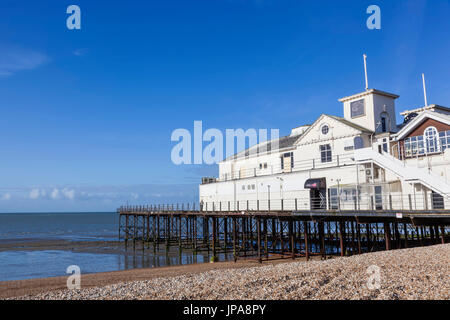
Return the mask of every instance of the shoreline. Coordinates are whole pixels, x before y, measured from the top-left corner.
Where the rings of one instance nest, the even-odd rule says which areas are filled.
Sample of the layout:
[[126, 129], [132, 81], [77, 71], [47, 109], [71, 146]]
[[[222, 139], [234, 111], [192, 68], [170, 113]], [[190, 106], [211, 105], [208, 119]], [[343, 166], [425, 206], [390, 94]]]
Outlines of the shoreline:
[[[148, 280], [159, 278], [167, 278], [180, 276], [190, 274], [197, 274], [214, 270], [225, 270], [253, 267], [259, 267], [291, 262], [294, 260], [286, 258], [282, 260], [265, 261], [261, 265], [255, 259], [239, 260], [235, 263], [234, 261], [227, 261], [212, 263], [200, 263], [159, 267], [124, 270], [84, 274], [81, 274], [81, 285], [82, 289], [100, 287], [125, 282]], [[0, 281], [0, 299], [11, 298], [27, 295], [31, 295], [67, 289], [66, 282], [69, 275], [65, 276], [5, 281]], [[300, 258], [295, 261], [300, 261], [305, 259]]]
[[91, 252], [97, 250], [101, 253], [100, 248], [109, 248], [113, 250], [122, 249], [118, 246], [123, 245], [123, 242], [116, 240], [78, 240], [56, 239], [39, 239], [31, 238], [29, 239], [10, 239], [2, 240], [0, 244], [0, 252], [13, 251], [34, 251], [57, 250], [61, 250], [79, 252]]
[[[43, 300], [125, 300], [133, 299], [156, 300], [431, 300], [450, 300], [450, 244], [377, 252], [325, 260], [305, 261], [290, 259], [266, 262], [260, 265], [257, 261], [247, 261], [211, 263], [102, 273], [82, 276], [80, 290], [65, 290], [66, 277], [47, 279], [24, 280], [0, 284], [0, 298]], [[373, 268], [378, 269], [378, 280], [374, 282]]]

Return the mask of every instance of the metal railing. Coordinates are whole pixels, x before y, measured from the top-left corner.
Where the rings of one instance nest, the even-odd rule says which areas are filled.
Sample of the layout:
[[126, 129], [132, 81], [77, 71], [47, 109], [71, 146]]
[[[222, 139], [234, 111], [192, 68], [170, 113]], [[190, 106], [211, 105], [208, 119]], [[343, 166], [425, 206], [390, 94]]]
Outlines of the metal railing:
[[246, 200], [203, 202], [201, 205], [201, 211], [299, 211], [310, 210], [333, 211], [387, 211], [391, 210], [414, 211], [438, 211], [447, 210], [450, 214], [450, 194], [445, 197], [435, 197], [432, 193], [425, 197], [413, 194], [403, 195], [379, 194], [361, 194], [357, 196], [331, 196], [311, 198], [307, 197], [292, 198], [272, 199]]
[[219, 201], [195, 203], [151, 205], [121, 206], [116, 212], [150, 213], [179, 212], [216, 212], [239, 211], [332, 211], [391, 211], [393, 210], [417, 212], [424, 211], [434, 211], [440, 213], [446, 213], [450, 214], [450, 194], [437, 197], [433, 194], [426, 196], [421, 196], [412, 194], [404, 195], [378, 194], [361, 194], [357, 196], [332, 196], [312, 198], [308, 197], [273, 199], [247, 200], [227, 201]]
[[312, 170], [326, 168], [337, 167], [349, 165], [354, 165], [355, 163], [354, 155], [351, 152], [350, 154], [336, 155], [331, 157], [331, 159], [314, 158], [294, 161], [292, 166], [282, 167], [281, 160], [277, 163], [272, 162], [262, 167], [259, 166], [248, 168], [234, 170], [220, 175], [221, 176], [214, 181], [208, 181], [207, 183], [221, 182], [226, 181], [262, 176], [277, 174]]

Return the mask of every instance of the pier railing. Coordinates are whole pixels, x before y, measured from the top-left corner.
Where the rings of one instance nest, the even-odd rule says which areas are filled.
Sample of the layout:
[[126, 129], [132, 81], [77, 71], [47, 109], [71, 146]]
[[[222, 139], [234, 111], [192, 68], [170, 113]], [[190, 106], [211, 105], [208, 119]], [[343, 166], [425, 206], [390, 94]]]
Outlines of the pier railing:
[[228, 201], [204, 201], [200, 203], [169, 204], [149, 205], [121, 206], [117, 212], [214, 212], [247, 211], [252, 212], [263, 211], [267, 212], [274, 211], [288, 212], [303, 211], [340, 212], [338, 211], [355, 212], [369, 211], [373, 212], [394, 211], [426, 212], [443, 213], [450, 214], [450, 204], [449, 195], [439, 196], [433, 193], [426, 195], [409, 194], [405, 195], [378, 194], [372, 195], [364, 194], [357, 195], [351, 193], [338, 196], [307, 197], [272, 199], [244, 200]]
[[422, 195], [412, 194], [402, 195], [380, 194], [373, 195], [365, 194], [357, 195], [350, 193], [338, 196], [308, 197], [268, 199], [248, 200], [226, 201], [217, 201], [205, 202], [201, 204], [202, 211], [239, 211], [243, 210], [250, 211], [293, 211], [304, 210], [337, 211], [386, 211], [390, 210], [419, 211], [429, 210], [450, 212], [450, 202], [449, 195], [441, 196], [434, 194]]
[[351, 152], [346, 154], [338, 155], [334, 155], [329, 158], [315, 158], [293, 161], [285, 166], [281, 159], [277, 162], [267, 162], [259, 164], [258, 166], [241, 168], [221, 174], [219, 178], [204, 180], [203, 184], [219, 182], [262, 176], [284, 173], [296, 172], [327, 168], [338, 167], [342, 166], [355, 165], [354, 155]]

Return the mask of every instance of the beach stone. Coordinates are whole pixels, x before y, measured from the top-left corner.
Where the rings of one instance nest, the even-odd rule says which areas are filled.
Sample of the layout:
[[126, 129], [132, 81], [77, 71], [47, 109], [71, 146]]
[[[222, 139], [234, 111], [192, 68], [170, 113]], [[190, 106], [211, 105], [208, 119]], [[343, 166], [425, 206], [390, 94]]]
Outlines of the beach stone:
[[[158, 299], [175, 300], [198, 299], [204, 300], [255, 299], [269, 300], [274, 299], [287, 299], [291, 300], [304, 299], [313, 300], [317, 299], [340, 300], [390, 300], [435, 299], [446, 300], [450, 299], [450, 244], [370, 253], [355, 256], [305, 262], [305, 261], [232, 269], [216, 270], [195, 274], [185, 274], [180, 276], [156, 278], [151, 280], [135, 281], [77, 290], [52, 291], [39, 294], [19, 297], [13, 299], [53, 300], [57, 299], [82, 300], [127, 300]], [[379, 271], [379, 277], [374, 279], [375, 275], [369, 271], [374, 269]]]

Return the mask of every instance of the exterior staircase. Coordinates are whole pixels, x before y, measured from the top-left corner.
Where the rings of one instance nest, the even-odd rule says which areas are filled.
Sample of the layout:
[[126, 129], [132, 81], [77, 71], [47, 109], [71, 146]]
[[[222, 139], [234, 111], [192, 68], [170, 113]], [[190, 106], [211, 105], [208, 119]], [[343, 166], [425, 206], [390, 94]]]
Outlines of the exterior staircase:
[[390, 171], [406, 181], [414, 183], [419, 183], [449, 199], [450, 197], [450, 184], [446, 183], [443, 179], [426, 169], [413, 166], [408, 166], [407, 164], [387, 153], [382, 153], [377, 152], [371, 148], [365, 148], [356, 150], [355, 151], [355, 161], [360, 164], [373, 162], [383, 169]]

